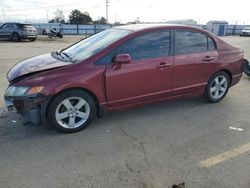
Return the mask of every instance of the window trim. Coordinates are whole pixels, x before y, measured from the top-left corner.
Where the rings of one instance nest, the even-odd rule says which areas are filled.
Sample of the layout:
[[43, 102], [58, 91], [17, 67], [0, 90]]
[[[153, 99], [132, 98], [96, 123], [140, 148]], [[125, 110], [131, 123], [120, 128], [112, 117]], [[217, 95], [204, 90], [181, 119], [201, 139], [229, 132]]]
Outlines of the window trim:
[[[203, 32], [190, 29], [174, 29], [173, 34], [173, 55], [175, 56], [180, 55], [184, 55], [198, 53], [202, 53], [206, 52], [217, 51], [217, 45], [214, 39], [209, 35]], [[177, 54], [176, 51], [176, 31], [178, 31], [178, 30], [190, 32], [198, 33], [207, 37], [207, 47], [207, 51], [201, 52], [196, 52], [181, 54]], [[210, 38], [214, 44], [214, 50], [208, 50], [209, 49], [208, 46], [209, 48], [208, 43], [208, 38]]]
[[[209, 37], [210, 38], [214, 45], [214, 50], [211, 50], [212, 51], [217, 51], [217, 44], [213, 38], [211, 36], [207, 35], [207, 41], [208, 49], [209, 49], [208, 41]], [[210, 51], [210, 50], [207, 50], [209, 51]]]
[[[4, 26], [8, 25], [6, 23], [4, 24], [0, 27], [1, 30], [2, 28], [3, 30]], [[6, 27], [5, 26], [5, 28], [6, 28]]]
[[[169, 53], [170, 54], [164, 57], [174, 56], [174, 30], [172, 29], [161, 28], [159, 29], [152, 30], [147, 32], [139, 33], [131, 37], [130, 38], [109, 51], [104, 55], [94, 62], [94, 64], [98, 66], [105, 65], [105, 66], [112, 63], [112, 62], [104, 64], [97, 63], [107, 56], [112, 53], [115, 55], [113, 56], [114, 58], [117, 54], [117, 49], [121, 47], [123, 45], [138, 37], [148, 34], [158, 32], [169, 31], [170, 37]], [[142, 61], [145, 60], [149, 60], [147, 59], [143, 59]], [[134, 60], [136, 61], [140, 61], [141, 60]], [[155, 59], [157, 58], [152, 58]]]
[[[169, 31], [170, 36], [170, 40], [169, 51], [168, 50], [169, 55], [163, 57], [168, 57], [171, 56], [172, 56], [173, 52], [171, 46], [172, 48], [172, 42], [173, 44], [172, 39], [172, 29], [155, 29], [157, 30], [153, 30], [151, 31], [145, 32], [141, 34], [136, 35], [132, 37], [128, 40], [121, 44], [117, 47], [116, 47], [114, 51], [115, 55], [119, 55], [117, 53], [118, 48], [119, 48], [123, 45], [133, 40], [138, 37], [142, 37], [141, 36], [154, 33], [159, 32]], [[149, 58], [145, 59], [142, 60], [155, 59], [157, 59], [155, 58]], [[139, 60], [134, 60], [137, 61], [141, 61]], [[162, 57], [158, 57], [158, 58], [162, 58]]]

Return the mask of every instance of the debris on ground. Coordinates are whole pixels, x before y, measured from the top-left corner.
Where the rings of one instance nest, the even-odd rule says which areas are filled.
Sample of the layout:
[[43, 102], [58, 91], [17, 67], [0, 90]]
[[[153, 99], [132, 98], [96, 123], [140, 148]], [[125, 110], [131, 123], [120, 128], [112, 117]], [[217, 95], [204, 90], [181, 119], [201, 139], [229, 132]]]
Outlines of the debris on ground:
[[185, 183], [184, 182], [177, 185], [175, 184], [171, 187], [174, 188], [185, 188]]
[[229, 129], [237, 131], [243, 131], [243, 129], [242, 128], [234, 127], [230, 126]]

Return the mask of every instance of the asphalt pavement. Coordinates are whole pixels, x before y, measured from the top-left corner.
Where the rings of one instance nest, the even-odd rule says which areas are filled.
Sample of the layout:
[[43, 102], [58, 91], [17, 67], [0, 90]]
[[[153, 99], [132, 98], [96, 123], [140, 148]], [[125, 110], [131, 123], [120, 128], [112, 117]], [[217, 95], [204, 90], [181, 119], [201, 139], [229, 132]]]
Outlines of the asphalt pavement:
[[[250, 78], [244, 75], [239, 84], [229, 90], [227, 97], [219, 103], [215, 104], [205, 103], [202, 98], [192, 98], [158, 104], [122, 111], [105, 114], [102, 119], [94, 119], [90, 126], [80, 132], [72, 134], [65, 134], [59, 133], [49, 126], [36, 126], [24, 123], [17, 114], [0, 112], [0, 187], [44, 188], [51, 187], [66, 188], [70, 187], [75, 188], [81, 187], [92, 188], [163, 188], [170, 187], [174, 184], [185, 183], [185, 188], [250, 188], [250, 121], [249, 117], [250, 101]], [[63, 47], [78, 38], [72, 37], [66, 38], [61, 41], [43, 41], [18, 43], [2, 42], [4, 49], [0, 48], [0, 87], [2, 95], [7, 84], [4, 75], [13, 64], [25, 56], [35, 55]], [[243, 47], [248, 58], [250, 54], [250, 38], [230, 37], [224, 37], [230, 42]], [[3, 108], [3, 99], [1, 105]]]

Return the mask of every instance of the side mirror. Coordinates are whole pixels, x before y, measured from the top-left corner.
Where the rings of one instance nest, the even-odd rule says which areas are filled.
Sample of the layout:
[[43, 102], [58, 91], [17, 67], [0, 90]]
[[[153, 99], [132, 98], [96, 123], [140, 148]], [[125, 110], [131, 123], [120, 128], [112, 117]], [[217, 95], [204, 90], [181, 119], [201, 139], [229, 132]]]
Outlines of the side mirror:
[[114, 62], [117, 64], [129, 64], [131, 61], [131, 56], [128, 54], [119, 54], [115, 57]]

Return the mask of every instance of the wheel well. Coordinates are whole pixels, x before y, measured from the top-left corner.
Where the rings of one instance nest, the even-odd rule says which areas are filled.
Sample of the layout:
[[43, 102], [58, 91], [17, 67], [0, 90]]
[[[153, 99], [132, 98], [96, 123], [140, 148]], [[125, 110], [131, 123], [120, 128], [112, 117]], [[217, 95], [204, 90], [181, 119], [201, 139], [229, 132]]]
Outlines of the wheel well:
[[14, 31], [11, 35], [12, 37], [13, 34], [17, 34], [19, 36], [18, 32]]
[[64, 90], [63, 90], [58, 93], [55, 95], [50, 99], [46, 108], [46, 117], [47, 115], [47, 110], [51, 102], [54, 98], [56, 96], [66, 91], [73, 90], [79, 90], [87, 92], [93, 99], [94, 100], [97, 112], [100, 110], [100, 104], [98, 99], [96, 95], [91, 91], [85, 88], [69, 88]]
[[230, 85], [232, 82], [232, 74], [229, 70], [225, 69], [221, 70], [220, 70], [215, 73], [215, 74], [219, 72], [224, 72], [228, 74], [230, 79]]

